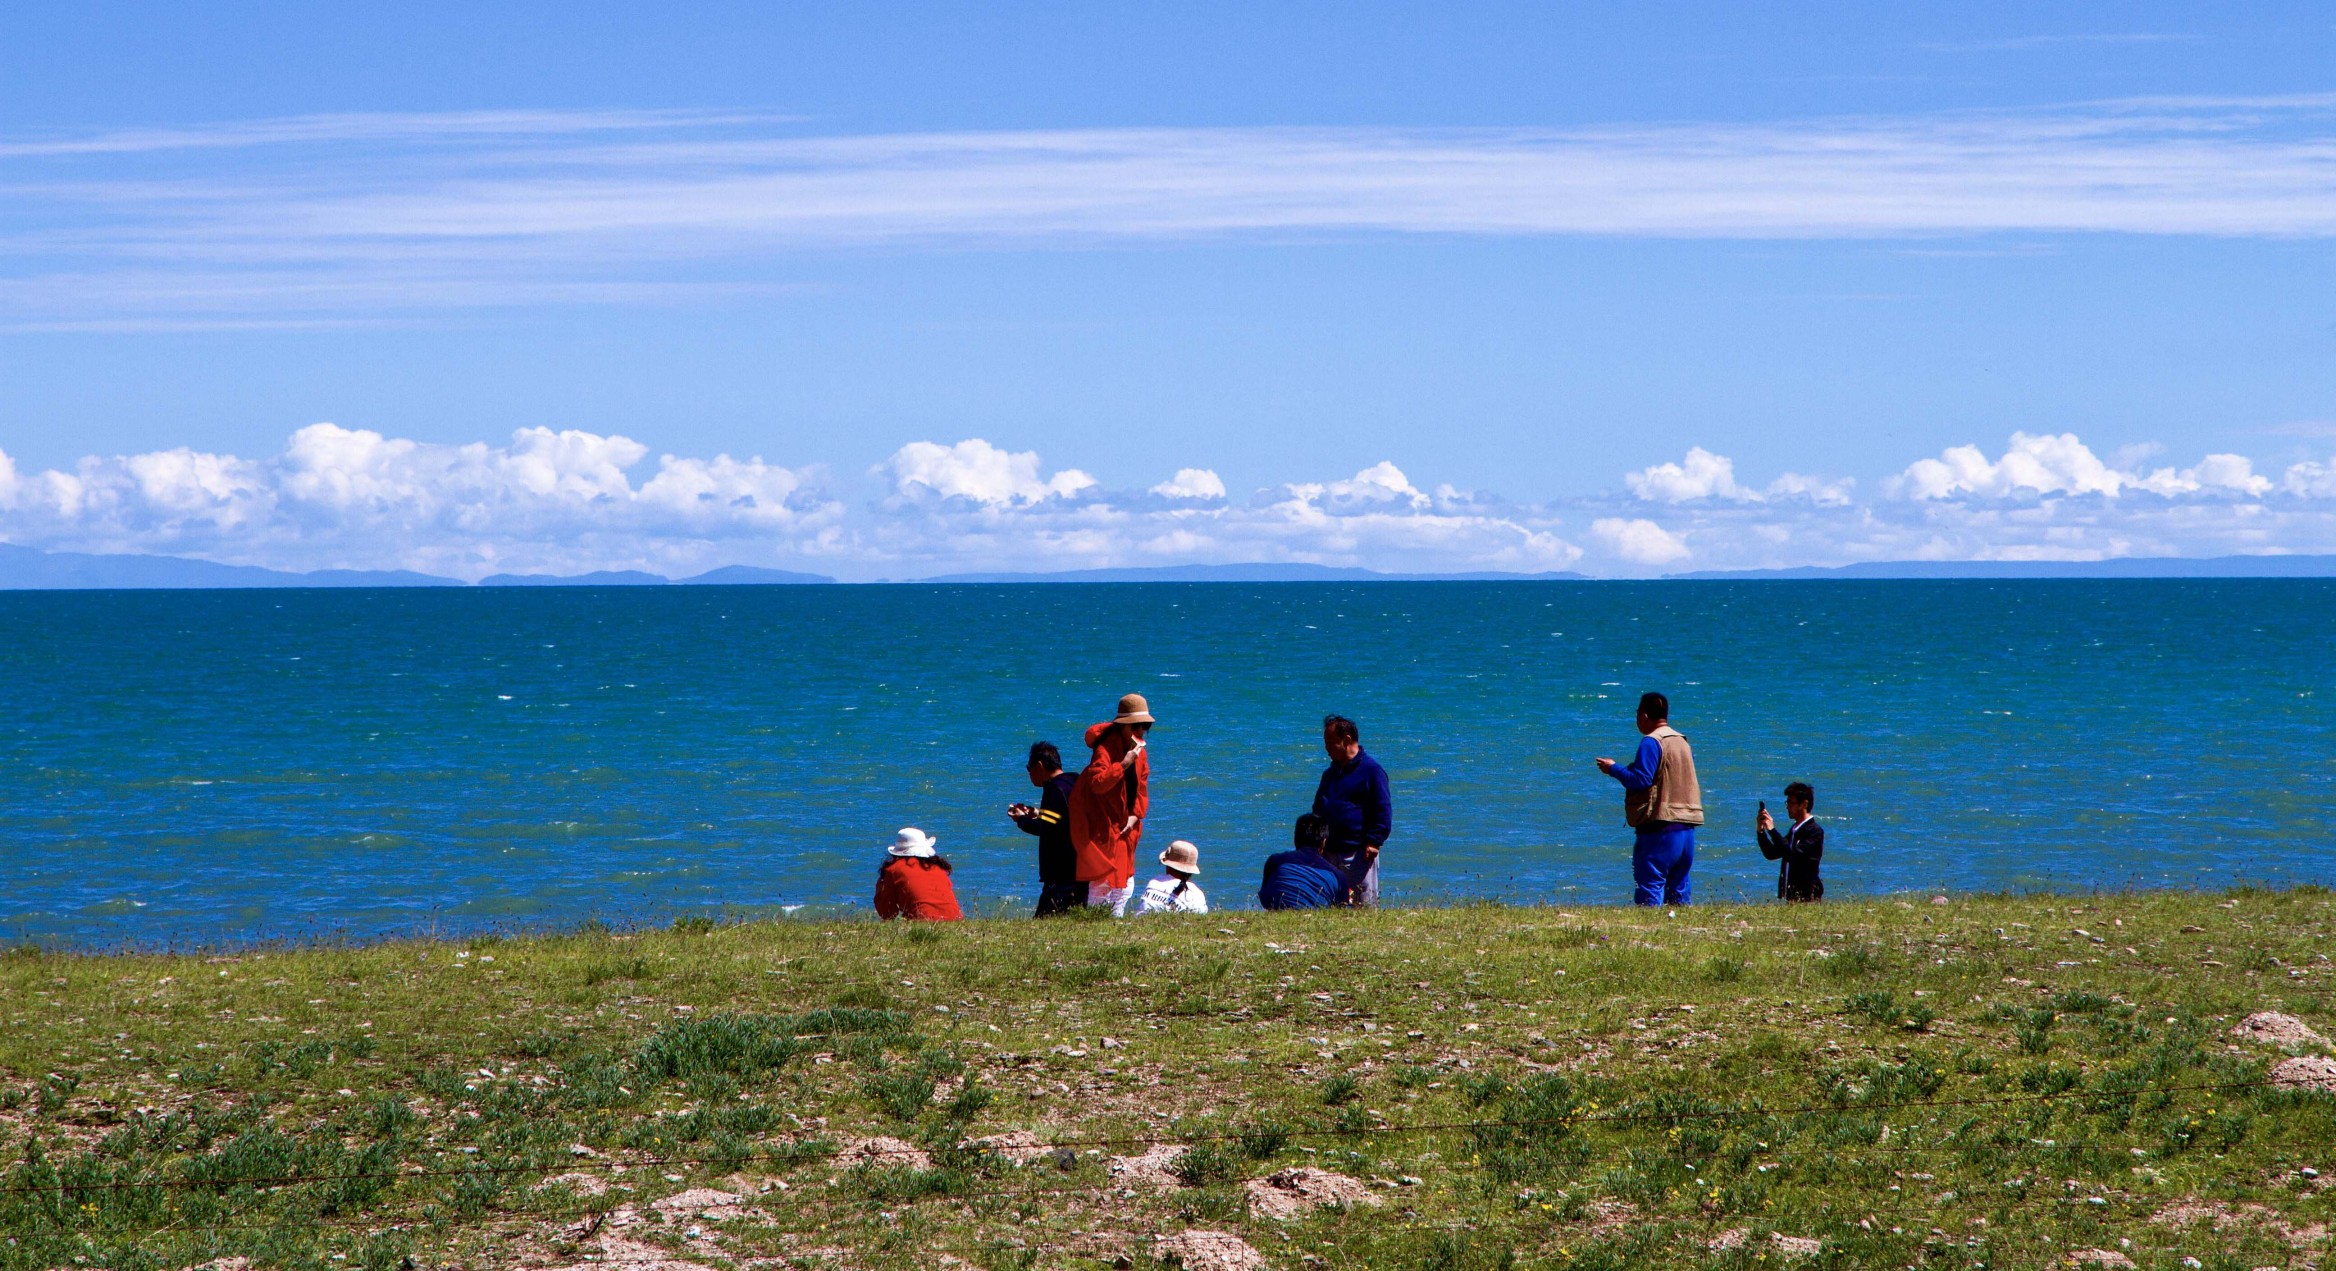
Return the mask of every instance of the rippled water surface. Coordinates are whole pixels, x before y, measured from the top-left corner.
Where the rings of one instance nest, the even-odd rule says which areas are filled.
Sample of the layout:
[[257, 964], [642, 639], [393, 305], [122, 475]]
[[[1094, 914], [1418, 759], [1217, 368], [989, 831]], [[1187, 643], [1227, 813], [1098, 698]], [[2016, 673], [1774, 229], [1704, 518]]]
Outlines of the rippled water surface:
[[2336, 584], [2254, 581], [1821, 582], [543, 589], [0, 594], [0, 934], [58, 943], [168, 942], [646, 920], [864, 902], [884, 843], [906, 822], [939, 833], [968, 901], [1018, 907], [1034, 893], [1034, 852], [1001, 811], [1027, 794], [1022, 749], [1040, 736], [1066, 748], [1126, 690], [1149, 694], [1159, 717], [1152, 840], [1194, 839], [1217, 905], [1250, 904], [1257, 864], [1309, 804], [1326, 710], [1352, 714], [1395, 781], [1398, 820], [1384, 868], [1389, 897], [1626, 900], [1628, 842], [1617, 789], [1590, 761], [1629, 753], [1636, 693], [1662, 687], [1696, 748], [1709, 810], [1695, 875], [1707, 899], [1764, 897], [1774, 881], [1750, 840], [1754, 802], [1801, 778], [1819, 788], [1833, 892], [2325, 881], [2336, 776], [2327, 703]]

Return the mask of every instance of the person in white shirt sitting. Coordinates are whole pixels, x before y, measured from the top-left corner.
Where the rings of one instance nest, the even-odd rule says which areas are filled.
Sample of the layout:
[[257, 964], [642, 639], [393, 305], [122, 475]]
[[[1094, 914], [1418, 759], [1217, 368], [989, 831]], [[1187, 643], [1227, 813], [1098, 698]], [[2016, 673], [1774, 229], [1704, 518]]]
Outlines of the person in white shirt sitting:
[[1166, 875], [1147, 882], [1132, 912], [1137, 915], [1160, 913], [1204, 914], [1208, 912], [1205, 894], [1192, 880], [1199, 871], [1197, 846], [1188, 841], [1176, 840], [1157, 858], [1167, 871]]

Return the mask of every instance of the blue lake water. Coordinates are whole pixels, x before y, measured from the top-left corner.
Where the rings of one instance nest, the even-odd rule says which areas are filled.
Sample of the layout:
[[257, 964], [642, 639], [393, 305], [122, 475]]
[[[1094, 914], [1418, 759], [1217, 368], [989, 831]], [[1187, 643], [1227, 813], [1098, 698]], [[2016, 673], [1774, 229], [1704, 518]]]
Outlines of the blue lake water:
[[1351, 714], [1396, 783], [1396, 830], [1383, 865], [1389, 899], [1618, 902], [1630, 894], [1620, 792], [1590, 761], [1631, 752], [1636, 694], [1663, 688], [1697, 753], [1709, 810], [1695, 868], [1699, 897], [1740, 902], [1772, 896], [1774, 870], [1752, 843], [1754, 803], [1799, 778], [1819, 788], [1831, 894], [1929, 889], [2074, 889], [2326, 881], [2336, 780], [2328, 690], [2336, 665], [2336, 583], [2253, 581], [1507, 583], [0, 593], [0, 936], [89, 946], [546, 926], [841, 905], [863, 909], [883, 845], [903, 823], [938, 833], [969, 906], [1021, 909], [1035, 893], [1033, 842], [1003, 819], [1004, 804], [1031, 795], [1020, 768], [1029, 740], [1075, 744], [1123, 691], [1146, 692], [1159, 716], [1149, 844], [1194, 839], [1217, 906], [1252, 905], [1257, 866], [1311, 800], [1324, 712]]

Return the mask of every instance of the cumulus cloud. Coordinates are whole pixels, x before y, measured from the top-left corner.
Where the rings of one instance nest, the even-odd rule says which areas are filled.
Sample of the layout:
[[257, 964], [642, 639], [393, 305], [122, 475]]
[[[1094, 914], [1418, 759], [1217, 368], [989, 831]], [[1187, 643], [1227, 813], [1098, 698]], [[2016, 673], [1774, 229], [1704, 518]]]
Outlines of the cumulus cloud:
[[1642, 566], [1661, 566], [1685, 560], [1691, 553], [1683, 539], [1650, 520], [1607, 517], [1595, 520], [1591, 526], [1592, 535], [1623, 561]]
[[[2275, 488], [2271, 480], [2255, 473], [2249, 458], [2234, 454], [2210, 454], [2188, 469], [2165, 467], [2143, 472], [2103, 460], [2074, 434], [2038, 435], [2014, 432], [2001, 458], [1991, 461], [1977, 445], [1952, 446], [1936, 458], [1918, 460], [1885, 485], [1889, 492], [1914, 500], [1938, 500], [1971, 497], [1991, 499], [2061, 495], [2117, 497], [2130, 491], [2170, 497], [2203, 494], [2258, 498]], [[2156, 451], [2156, 446], [2130, 447], [2118, 454], [2119, 463], [2134, 465]]]
[[1682, 462], [1658, 464], [1624, 476], [1625, 486], [1641, 501], [1678, 505], [1712, 499], [1752, 504], [1772, 499], [1803, 499], [1825, 505], [1847, 504], [1855, 482], [1849, 479], [1830, 480], [1796, 473], [1785, 473], [1764, 488], [1755, 489], [1737, 481], [1733, 460], [1698, 446], [1690, 448]]
[[615, 567], [674, 570], [723, 556], [722, 543], [754, 540], [780, 554], [816, 547], [842, 508], [816, 491], [808, 474], [752, 459], [661, 457], [655, 473], [638, 486], [631, 475], [649, 449], [628, 437], [534, 428], [516, 430], [506, 446], [430, 444], [322, 422], [296, 431], [281, 454], [263, 461], [180, 448], [126, 456], [84, 458], [72, 469], [21, 476], [0, 456], [0, 538], [53, 549], [177, 553], [286, 568], [410, 568], [470, 577], [501, 570], [574, 570]]
[[1171, 479], [1151, 487], [1150, 492], [1163, 498], [1182, 500], [1221, 500], [1227, 496], [1227, 490], [1220, 477], [1213, 470], [1202, 468], [1180, 468]]
[[896, 496], [903, 499], [961, 499], [988, 506], [1024, 505], [1073, 496], [1098, 485], [1094, 478], [1079, 470], [1067, 469], [1042, 479], [1036, 452], [1008, 452], [977, 437], [948, 446], [920, 441], [901, 447], [883, 465], [894, 484]]
[[1699, 446], [1690, 448], [1683, 463], [1662, 463], [1625, 476], [1625, 484], [1640, 499], [1657, 502], [1678, 503], [1710, 498], [1745, 500], [1758, 499], [1758, 494], [1739, 485], [1735, 478], [1733, 462], [1730, 458], [1712, 453]]

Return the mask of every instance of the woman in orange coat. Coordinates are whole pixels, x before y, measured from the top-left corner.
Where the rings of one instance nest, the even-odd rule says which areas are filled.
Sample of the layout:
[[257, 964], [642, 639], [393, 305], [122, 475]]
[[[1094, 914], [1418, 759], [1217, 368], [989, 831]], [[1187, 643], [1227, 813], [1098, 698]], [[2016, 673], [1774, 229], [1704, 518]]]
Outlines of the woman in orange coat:
[[934, 850], [937, 839], [912, 826], [899, 830], [895, 842], [886, 849], [892, 857], [880, 871], [873, 901], [880, 918], [934, 921], [956, 921], [964, 917], [954, 894], [950, 864]]
[[1069, 829], [1077, 861], [1077, 877], [1089, 885], [1088, 904], [1111, 906], [1115, 916], [1123, 916], [1132, 892], [1135, 857], [1149, 803], [1149, 768], [1146, 736], [1154, 721], [1144, 696], [1130, 693], [1122, 698], [1114, 721], [1089, 727], [1085, 740], [1092, 749], [1091, 762], [1079, 777], [1070, 797]]

